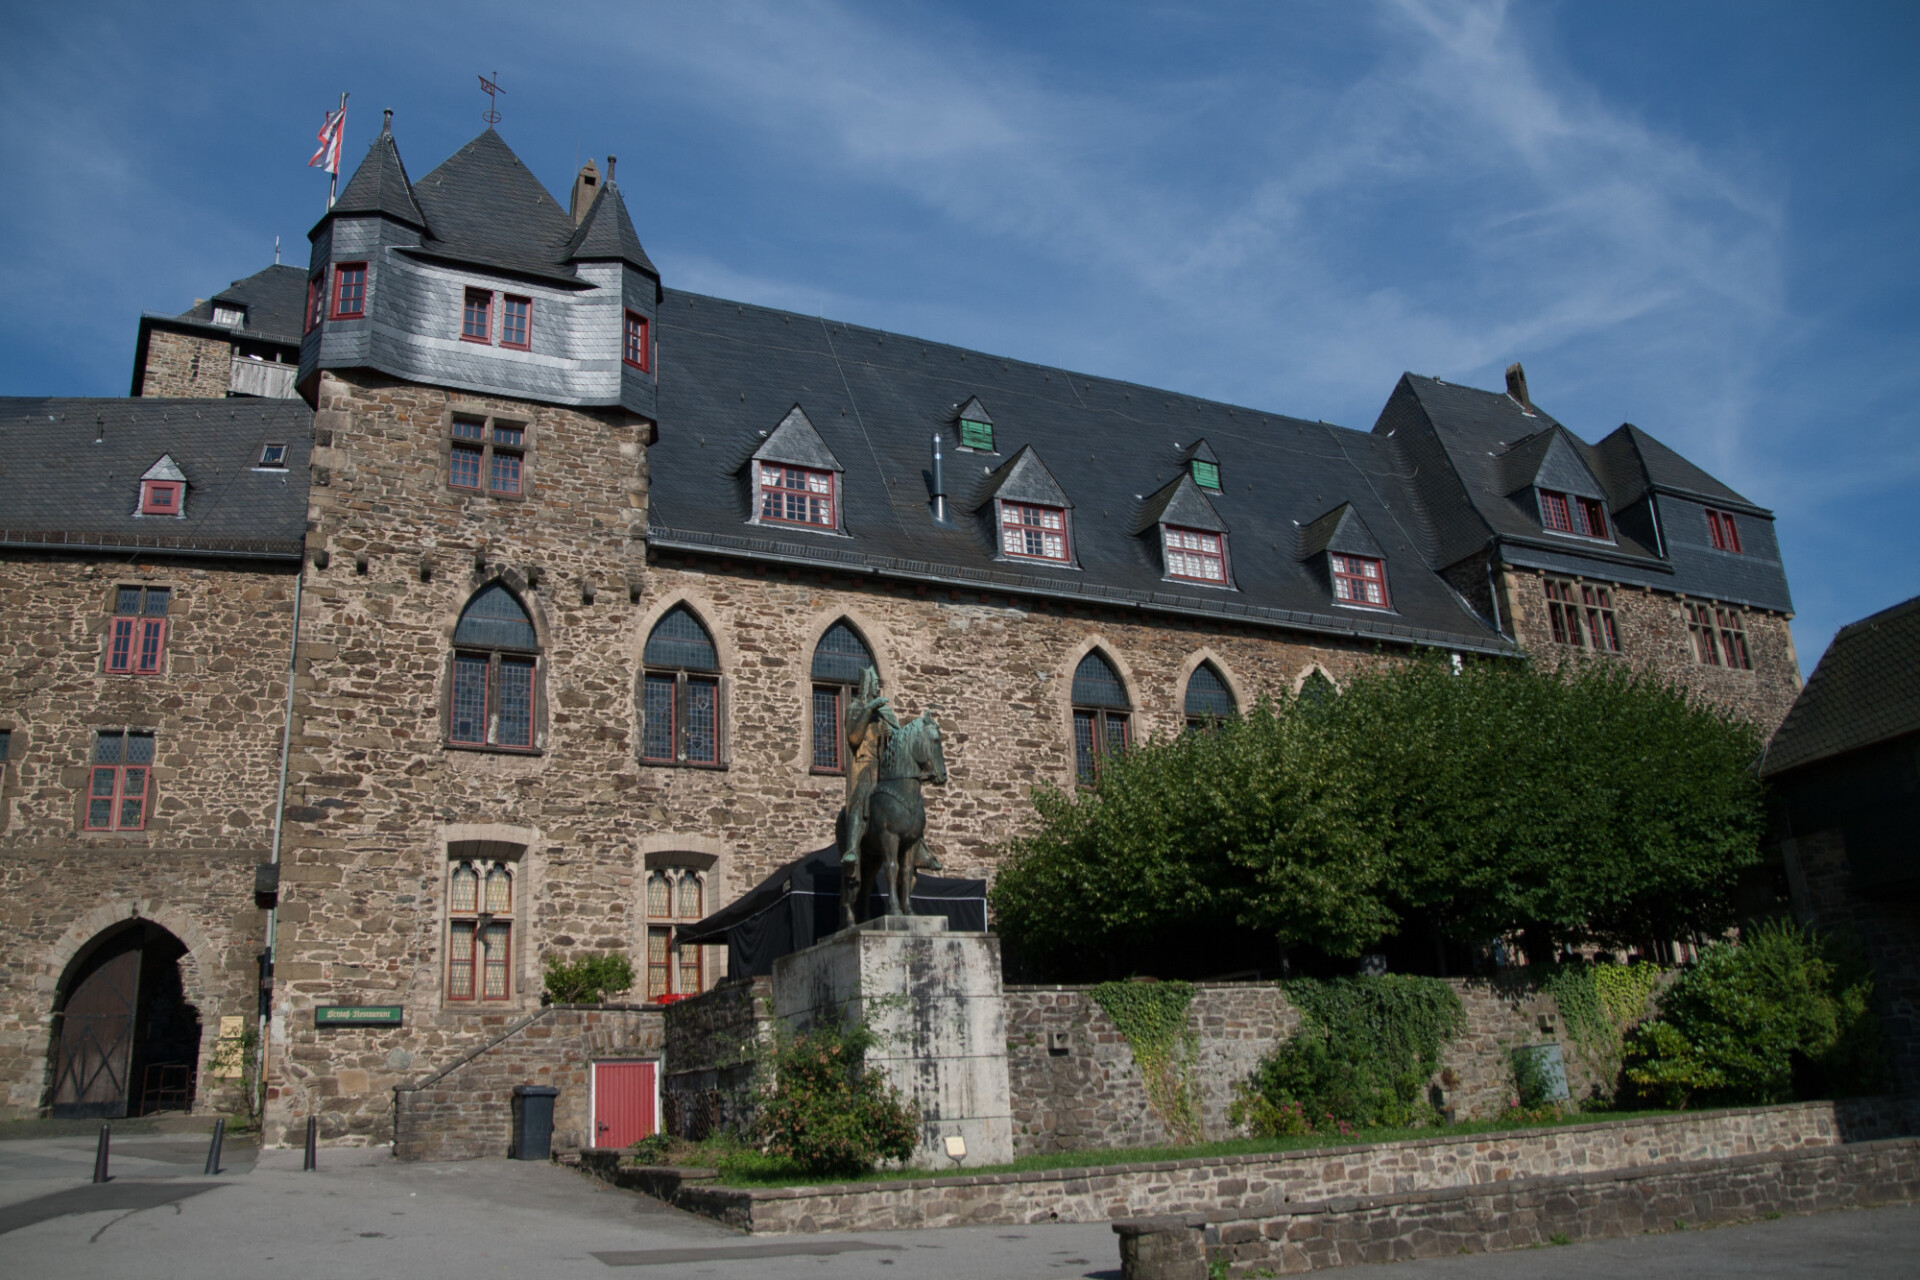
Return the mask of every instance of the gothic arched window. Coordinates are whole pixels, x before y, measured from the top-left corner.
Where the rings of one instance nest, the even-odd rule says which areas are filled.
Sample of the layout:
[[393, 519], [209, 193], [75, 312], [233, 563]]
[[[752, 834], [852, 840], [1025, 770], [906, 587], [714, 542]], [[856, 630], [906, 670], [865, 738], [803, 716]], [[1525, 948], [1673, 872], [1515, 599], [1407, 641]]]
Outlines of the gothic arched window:
[[495, 581], [476, 592], [462, 613], [454, 633], [447, 739], [457, 745], [529, 750], [536, 745], [539, 646], [535, 629], [527, 610], [505, 584]]
[[847, 767], [846, 750], [842, 725], [848, 701], [864, 669], [875, 664], [870, 648], [856, 630], [844, 619], [834, 623], [817, 643], [811, 664], [811, 732], [812, 770], [824, 773], [843, 773]]
[[648, 871], [647, 886], [648, 942], [647, 1000], [696, 994], [704, 989], [703, 946], [677, 941], [678, 930], [701, 919], [705, 913], [705, 886], [703, 873], [688, 867], [659, 867]]
[[514, 863], [481, 859], [456, 859], [450, 863], [448, 910], [449, 935], [446, 998], [450, 1001], [507, 1001], [513, 997], [512, 966], [514, 907]]
[[1102, 757], [1125, 751], [1130, 741], [1130, 701], [1120, 676], [1110, 661], [1097, 649], [1088, 652], [1080, 661], [1073, 677], [1071, 697], [1077, 779], [1083, 784], [1092, 783]]
[[1189, 676], [1184, 702], [1186, 726], [1188, 730], [1200, 729], [1238, 715], [1238, 708], [1232, 693], [1219, 671], [1209, 662], [1201, 662]]
[[644, 679], [641, 759], [647, 763], [718, 767], [721, 761], [721, 676], [717, 649], [709, 631], [688, 606], [681, 603], [664, 615], [650, 633], [643, 653]]

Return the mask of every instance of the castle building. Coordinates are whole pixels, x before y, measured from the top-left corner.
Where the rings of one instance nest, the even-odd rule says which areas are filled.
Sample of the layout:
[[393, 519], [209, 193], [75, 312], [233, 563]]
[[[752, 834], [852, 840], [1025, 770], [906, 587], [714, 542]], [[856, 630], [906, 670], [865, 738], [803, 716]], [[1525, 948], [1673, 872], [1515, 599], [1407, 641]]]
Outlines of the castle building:
[[[1631, 425], [1590, 445], [1533, 403], [1518, 365], [1497, 393], [1407, 374], [1367, 432], [664, 287], [608, 163], [583, 167], [563, 209], [491, 128], [414, 183], [388, 127], [311, 235], [294, 384], [301, 400], [0, 401], [0, 465], [25, 495], [0, 522], [0, 881], [14, 940], [0, 1006], [0, 1055], [12, 1114], [142, 1107], [147, 1060], [190, 1065], [190, 1094], [205, 1106], [270, 974], [269, 1135], [316, 1113], [328, 1138], [382, 1140], [393, 1132], [394, 1097], [540, 1008], [544, 961], [608, 949], [632, 956], [649, 1002], [713, 985], [725, 958], [674, 933], [831, 836], [847, 767], [838, 726], [850, 685], [872, 664], [906, 716], [933, 708], [942, 720], [951, 781], [929, 793], [929, 832], [949, 872], [991, 876], [997, 847], [1029, 821], [1031, 789], [1090, 779], [1111, 752], [1421, 648], [1492, 657], [1590, 655], [1658, 670], [1772, 731], [1799, 689], [1773, 517]], [[136, 389], [157, 389], [157, 321]]]
[[228, 396], [294, 398], [304, 307], [306, 276], [300, 268], [276, 263], [174, 316], [146, 314], [140, 318], [130, 395], [135, 396], [202, 398]]

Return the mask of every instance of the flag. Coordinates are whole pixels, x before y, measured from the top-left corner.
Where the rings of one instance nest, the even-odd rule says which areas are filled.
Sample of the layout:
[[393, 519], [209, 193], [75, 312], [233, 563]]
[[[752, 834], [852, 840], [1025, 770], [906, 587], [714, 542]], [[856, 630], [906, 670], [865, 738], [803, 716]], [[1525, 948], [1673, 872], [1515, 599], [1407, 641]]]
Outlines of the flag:
[[308, 167], [321, 167], [331, 174], [337, 176], [339, 165], [339, 158], [344, 126], [345, 109], [343, 105], [340, 109], [327, 111], [325, 121], [317, 136], [320, 145], [308, 162]]

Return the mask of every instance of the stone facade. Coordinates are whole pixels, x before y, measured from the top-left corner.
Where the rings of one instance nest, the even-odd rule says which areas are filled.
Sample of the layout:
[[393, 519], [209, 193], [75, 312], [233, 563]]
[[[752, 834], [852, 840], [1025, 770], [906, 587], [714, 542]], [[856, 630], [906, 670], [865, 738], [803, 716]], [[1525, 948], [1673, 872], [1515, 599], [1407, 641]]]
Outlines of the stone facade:
[[726, 983], [665, 1007], [661, 1126], [664, 1131], [694, 1141], [702, 1140], [719, 1130], [746, 1131], [757, 1116], [760, 1091], [766, 1080], [765, 1060], [772, 1041], [772, 977], [759, 976], [743, 982]]
[[511, 1142], [513, 1088], [517, 1085], [555, 1086], [553, 1151], [561, 1154], [590, 1146], [595, 1124], [591, 1111], [591, 1077], [595, 1059], [659, 1059], [662, 1045], [661, 1014], [651, 1007], [609, 1006], [552, 1006], [497, 1028], [489, 1040], [428, 1076], [395, 1088], [392, 1133], [396, 1159], [443, 1161], [507, 1156]]
[[[1788, 616], [1761, 609], [1733, 607], [1741, 618], [1752, 664], [1751, 670], [1706, 665], [1698, 661], [1680, 596], [1631, 585], [1607, 583], [1611, 591], [1622, 658], [1639, 668], [1696, 693], [1705, 701], [1755, 725], [1764, 737], [1771, 735], [1785, 717], [1802, 685]], [[1510, 634], [1533, 654], [1557, 659], [1577, 651], [1553, 639], [1544, 586], [1545, 573], [1507, 566], [1500, 572], [1502, 617]], [[1580, 648], [1578, 654], [1593, 654], [1592, 648]]]
[[1835, 1103], [1803, 1103], [1503, 1132], [1448, 1135], [1374, 1146], [1317, 1147], [1246, 1155], [851, 1184], [766, 1188], [681, 1185], [673, 1195], [676, 1206], [758, 1233], [915, 1229], [970, 1225], [1094, 1222], [1167, 1214], [1203, 1214], [1222, 1218], [1275, 1213], [1284, 1206], [1362, 1196], [1411, 1194], [1574, 1174], [1663, 1167], [1689, 1161], [1720, 1161], [1762, 1153], [1831, 1148], [1914, 1134], [1920, 1116], [1911, 1103], [1889, 1098]]
[[[366, 1142], [387, 1136], [390, 1089], [465, 1052], [496, 1023], [539, 1008], [542, 957], [608, 949], [638, 956], [644, 935], [642, 837], [652, 829], [636, 800], [633, 740], [634, 602], [645, 508], [646, 423], [621, 411], [582, 411], [462, 395], [369, 375], [321, 374], [309, 519], [309, 577], [298, 658], [276, 973], [276, 1040], [286, 1048], [269, 1100], [268, 1135], [276, 1139], [307, 1114], [320, 1114], [328, 1136]], [[445, 715], [453, 626], [476, 591], [504, 582], [530, 614], [540, 645], [532, 751], [450, 748]], [[514, 873], [507, 998], [456, 1002], [447, 999], [447, 889], [451, 860], [465, 850], [507, 864]], [[448, 483], [449, 422], [455, 411], [522, 425], [527, 435], [520, 499], [455, 489]], [[404, 1005], [403, 1028], [317, 1031], [316, 1004]]]
[[[9, 943], [0, 959], [0, 1070], [5, 1116], [34, 1115], [47, 1104], [53, 1007], [59, 982], [78, 953], [102, 931], [136, 917], [164, 926], [188, 948], [180, 967], [187, 999], [202, 1022], [200, 1106], [228, 1105], [205, 1068], [222, 1016], [255, 1016], [256, 957], [264, 937], [264, 915], [254, 897], [254, 866], [268, 860], [275, 812], [295, 583], [295, 571], [165, 557], [116, 563], [51, 555], [13, 554], [0, 567], [0, 727], [10, 731], [8, 759], [0, 767], [0, 918]], [[140, 728], [154, 733], [155, 755], [143, 829], [87, 832], [83, 823], [95, 729]], [[164, 658], [157, 674], [108, 674], [106, 646], [116, 587], [166, 587], [170, 590]]]
[[1116, 1224], [1124, 1280], [1207, 1280], [1211, 1276], [1247, 1277], [1566, 1244], [1757, 1219], [1920, 1200], [1920, 1141], [1907, 1136], [1849, 1148], [1771, 1152], [1724, 1159], [1536, 1178], [1407, 1194], [1374, 1195], [1285, 1206], [1284, 1212], [1212, 1220], [1204, 1213]]
[[150, 334], [144, 376], [136, 394], [149, 397], [223, 397], [227, 395], [232, 375], [233, 342], [188, 332], [175, 332], [156, 327]]

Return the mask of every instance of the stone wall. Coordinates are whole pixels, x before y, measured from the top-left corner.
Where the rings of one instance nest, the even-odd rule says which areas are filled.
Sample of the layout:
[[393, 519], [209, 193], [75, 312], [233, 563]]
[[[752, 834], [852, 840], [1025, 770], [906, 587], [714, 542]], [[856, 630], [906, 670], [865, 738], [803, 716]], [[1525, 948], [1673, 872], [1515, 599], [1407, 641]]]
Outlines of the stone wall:
[[666, 1132], [698, 1142], [720, 1129], [744, 1133], [757, 1117], [759, 1092], [764, 1082], [764, 1054], [771, 1044], [772, 978], [760, 975], [747, 981], [722, 984], [702, 994], [667, 1005], [663, 1013], [664, 1031], [661, 1128]]
[[[1608, 584], [1612, 592], [1621, 659], [1679, 685], [1756, 726], [1765, 738], [1778, 728], [1802, 686], [1788, 617], [1764, 610], [1732, 607], [1741, 617], [1752, 664], [1751, 671], [1703, 665], [1697, 659], [1680, 597], [1629, 585]], [[1577, 652], [1553, 639], [1544, 588], [1544, 573], [1507, 566], [1501, 573], [1501, 611], [1509, 634], [1532, 653], [1549, 658]], [[1591, 656], [1590, 647], [1576, 651]]]
[[228, 394], [232, 367], [232, 343], [228, 340], [187, 333], [170, 332], [156, 325], [149, 330], [147, 358], [142, 385], [136, 394], [147, 397], [194, 397], [223, 398]]
[[1246, 1277], [1567, 1244], [1757, 1219], [1920, 1200], [1920, 1139], [1897, 1138], [1850, 1148], [1775, 1152], [1677, 1164], [1527, 1179], [1499, 1184], [1288, 1205], [1278, 1213], [1210, 1221], [1205, 1213], [1116, 1224], [1124, 1280], [1206, 1280], [1211, 1276]]
[[[255, 1016], [255, 956], [264, 942], [264, 913], [254, 905], [253, 866], [268, 859], [275, 811], [294, 589], [293, 570], [160, 557], [112, 562], [13, 552], [0, 565], [0, 727], [10, 730], [9, 758], [0, 766], [0, 926], [9, 942], [0, 955], [0, 1115], [32, 1115], [47, 1103], [53, 1007], [60, 979], [82, 948], [102, 931], [136, 917], [162, 925], [187, 946], [182, 979], [202, 1026], [199, 1106], [232, 1105], [205, 1070], [222, 1016]], [[145, 829], [93, 832], [82, 830], [93, 738], [96, 728], [150, 728], [156, 737]], [[105, 646], [116, 586], [166, 586], [171, 592], [163, 670], [150, 676], [106, 673]]]
[[1237, 1156], [852, 1184], [751, 1189], [683, 1184], [673, 1195], [676, 1206], [758, 1233], [914, 1229], [969, 1225], [1093, 1222], [1167, 1214], [1203, 1214], [1222, 1218], [1276, 1213], [1286, 1206], [1360, 1196], [1408, 1194], [1612, 1170], [1651, 1169], [1692, 1161], [1722, 1161], [1755, 1154], [1832, 1147], [1912, 1134], [1920, 1115], [1911, 1102], [1879, 1099], [1842, 1103], [1804, 1103], [1513, 1131], [1436, 1137], [1374, 1146], [1321, 1147]]
[[[1149, 1105], [1144, 1082], [1124, 1038], [1084, 986], [1015, 986], [1007, 988], [1008, 1052], [1016, 1150], [1021, 1153], [1160, 1145], [1171, 1141], [1165, 1124]], [[1436, 1096], [1461, 1119], [1497, 1115], [1512, 1102], [1511, 1049], [1560, 1039], [1563, 1031], [1553, 998], [1521, 982], [1450, 979], [1467, 1015], [1467, 1029], [1444, 1049]], [[1210, 1141], [1235, 1136], [1228, 1115], [1235, 1087], [1298, 1026], [1299, 1015], [1278, 983], [1197, 983], [1188, 1025], [1196, 1033], [1198, 1054], [1191, 1076], [1199, 1091], [1204, 1130]], [[1597, 1082], [1571, 1044], [1563, 1044], [1572, 1096], [1585, 1097]]]
[[[539, 1009], [543, 958], [623, 950], [644, 966], [645, 903], [641, 854], [655, 825], [637, 800], [632, 709], [637, 609], [628, 592], [641, 567], [648, 424], [621, 411], [586, 411], [475, 397], [368, 375], [326, 372], [320, 376], [309, 504], [309, 573], [298, 660], [280, 915], [275, 1024], [284, 1067], [270, 1092], [267, 1137], [275, 1141], [312, 1112], [333, 1140], [376, 1141], [391, 1131], [390, 1089], [463, 1055], [502, 1024]], [[529, 609], [540, 641], [535, 751], [450, 748], [444, 714], [453, 627], [476, 590], [503, 581]], [[508, 999], [456, 1002], [445, 999], [449, 857], [456, 847], [509, 861], [515, 874]], [[446, 465], [452, 412], [502, 415], [526, 427], [523, 497], [511, 498], [451, 488]], [[404, 1006], [403, 1027], [317, 1031], [314, 1006], [331, 1003]]]
[[514, 1085], [555, 1086], [553, 1148], [556, 1155], [590, 1146], [595, 1124], [591, 1112], [592, 1063], [597, 1059], [659, 1058], [662, 1044], [661, 1012], [648, 1006], [602, 1006], [551, 1006], [501, 1027], [491, 1038], [427, 1077], [393, 1089], [392, 1134], [395, 1158], [412, 1161], [443, 1161], [499, 1157], [509, 1155]]

